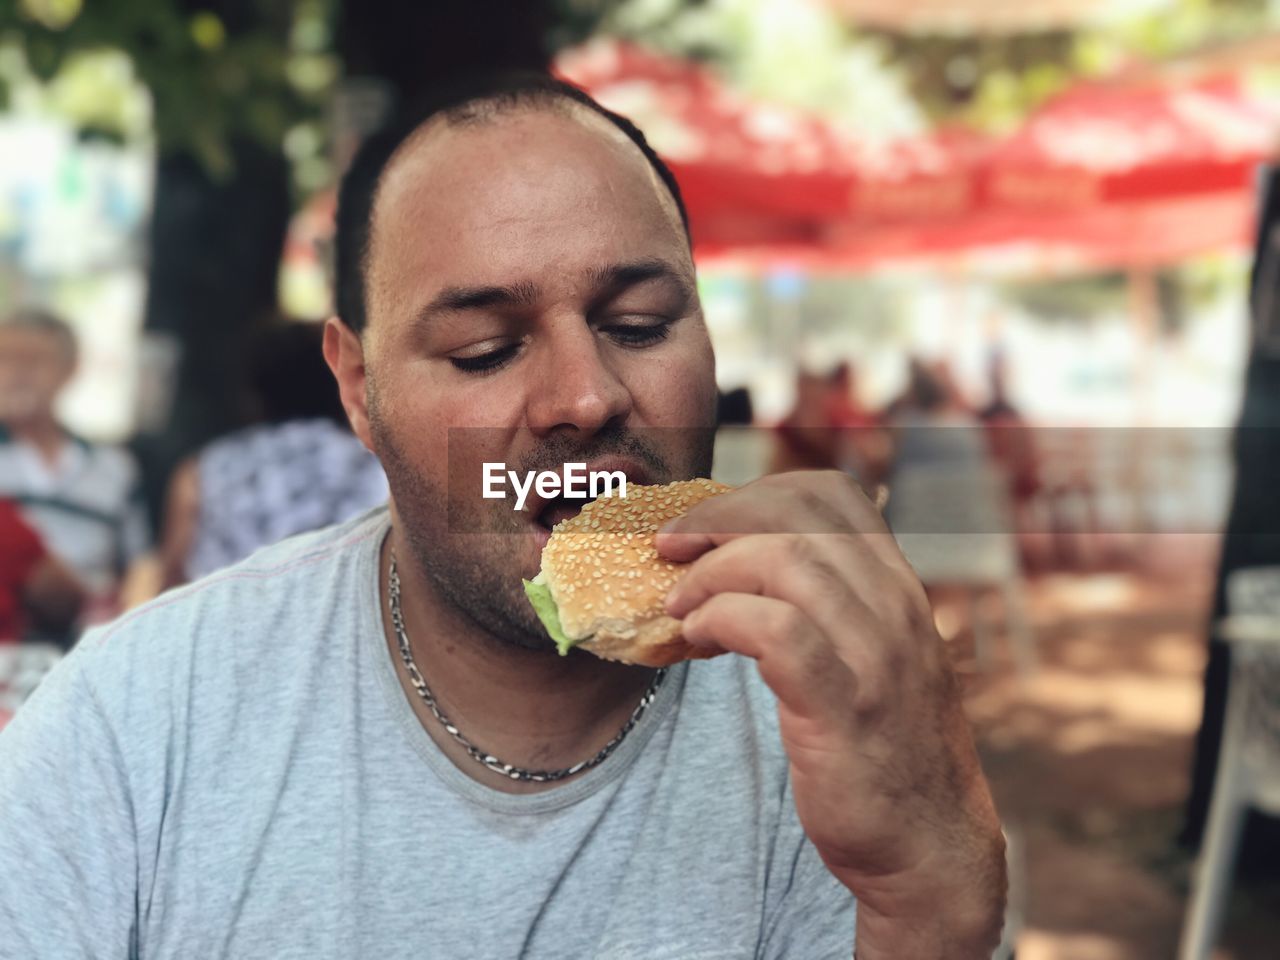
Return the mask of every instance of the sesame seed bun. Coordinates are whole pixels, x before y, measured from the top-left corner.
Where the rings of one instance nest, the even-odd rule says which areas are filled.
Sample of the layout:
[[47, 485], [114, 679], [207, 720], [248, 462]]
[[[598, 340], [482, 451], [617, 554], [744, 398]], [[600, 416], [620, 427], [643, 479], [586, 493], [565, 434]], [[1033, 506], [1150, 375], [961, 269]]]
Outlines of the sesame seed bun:
[[664, 613], [663, 599], [688, 565], [674, 563], [658, 556], [654, 543], [657, 530], [668, 521], [685, 514], [694, 504], [732, 489], [726, 485], [702, 478], [663, 485], [627, 485], [627, 498], [612, 496], [587, 503], [578, 515], [556, 524], [542, 555], [542, 578], [556, 603], [564, 634], [583, 648], [604, 659], [657, 667], [708, 655], [690, 646], [681, 636], [680, 622]]

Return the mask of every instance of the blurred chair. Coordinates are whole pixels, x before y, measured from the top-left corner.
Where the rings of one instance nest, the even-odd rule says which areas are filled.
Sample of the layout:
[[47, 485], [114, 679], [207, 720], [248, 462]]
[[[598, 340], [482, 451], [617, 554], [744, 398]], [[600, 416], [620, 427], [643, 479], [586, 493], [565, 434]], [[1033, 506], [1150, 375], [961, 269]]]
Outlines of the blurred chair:
[[1231, 666], [1226, 715], [1206, 835], [1196, 871], [1193, 894], [1187, 910], [1179, 956], [1183, 960], [1206, 960], [1212, 955], [1228, 896], [1245, 814], [1251, 806], [1271, 815], [1280, 815], [1280, 567], [1257, 567], [1238, 570], [1229, 576], [1226, 586], [1228, 615], [1218, 626], [1217, 634], [1231, 645]]
[[0, 730], [4, 727], [44, 678], [63, 657], [62, 650], [53, 644], [34, 642], [20, 643], [0, 643]]
[[1024, 675], [1033, 671], [1037, 661], [1034, 638], [1026, 611], [1025, 588], [1014, 525], [1011, 499], [1004, 474], [994, 465], [949, 467], [941, 464], [900, 469], [892, 475], [888, 513], [890, 524], [904, 553], [925, 586], [957, 586], [967, 588], [978, 663], [985, 668], [991, 661], [991, 625], [980, 609], [980, 600], [988, 590], [995, 589], [1003, 597], [1005, 623], [1017, 666]]

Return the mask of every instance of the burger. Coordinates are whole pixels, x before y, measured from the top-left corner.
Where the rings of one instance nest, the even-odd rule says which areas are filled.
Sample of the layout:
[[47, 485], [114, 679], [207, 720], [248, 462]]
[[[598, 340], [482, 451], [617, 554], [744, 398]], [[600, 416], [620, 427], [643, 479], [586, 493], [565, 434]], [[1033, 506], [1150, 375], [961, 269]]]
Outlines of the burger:
[[625, 497], [614, 495], [588, 502], [577, 515], [556, 523], [542, 553], [541, 571], [533, 580], [522, 581], [534, 609], [563, 656], [578, 646], [604, 659], [655, 667], [711, 655], [691, 646], [682, 636], [680, 621], [665, 614], [664, 598], [689, 565], [671, 562], [657, 555], [655, 533], [668, 522], [683, 515], [696, 504], [732, 488], [704, 478], [662, 485], [627, 484]]

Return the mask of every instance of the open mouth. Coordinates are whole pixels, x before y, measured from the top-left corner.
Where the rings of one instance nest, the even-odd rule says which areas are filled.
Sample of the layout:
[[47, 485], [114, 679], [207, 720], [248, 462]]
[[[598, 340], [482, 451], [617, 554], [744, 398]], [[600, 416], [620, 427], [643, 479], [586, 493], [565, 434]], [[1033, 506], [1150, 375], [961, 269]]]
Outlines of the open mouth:
[[596, 498], [569, 498], [562, 496], [558, 496], [546, 503], [538, 514], [535, 521], [537, 525], [549, 532], [559, 522], [576, 516], [587, 503], [591, 502]]
[[[563, 521], [577, 516], [587, 504], [602, 496], [615, 496], [625, 493], [625, 484], [645, 484], [651, 482], [649, 474], [643, 465], [629, 458], [602, 457], [584, 464], [579, 463], [572, 496], [566, 495], [562, 490], [545, 500], [534, 491], [525, 508], [528, 512], [531, 530], [541, 548], [550, 538], [552, 528]], [[584, 471], [590, 480], [584, 488], [582, 481]], [[620, 489], [617, 483], [618, 478], [626, 482]]]

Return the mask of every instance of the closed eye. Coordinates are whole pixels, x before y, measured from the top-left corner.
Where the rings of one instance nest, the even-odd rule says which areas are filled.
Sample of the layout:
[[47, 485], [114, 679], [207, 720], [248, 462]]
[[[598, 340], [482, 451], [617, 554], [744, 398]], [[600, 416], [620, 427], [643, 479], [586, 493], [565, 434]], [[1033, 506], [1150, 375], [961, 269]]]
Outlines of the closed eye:
[[504, 366], [511, 361], [519, 350], [519, 343], [512, 343], [499, 348], [476, 356], [458, 357], [447, 358], [456, 369], [469, 373], [481, 374], [494, 372]]
[[[673, 319], [659, 318], [656, 322], [632, 323], [615, 323], [602, 325], [599, 329], [617, 343], [625, 347], [640, 349], [658, 344], [669, 337]], [[466, 373], [480, 375], [496, 372], [512, 361], [519, 352], [521, 343], [515, 342], [472, 356], [449, 357], [449, 362], [457, 369]]]
[[640, 348], [655, 345], [667, 339], [670, 334], [670, 329], [674, 321], [667, 319], [660, 319], [659, 321], [640, 324], [613, 324], [605, 325], [600, 328], [613, 340], [623, 346]]

